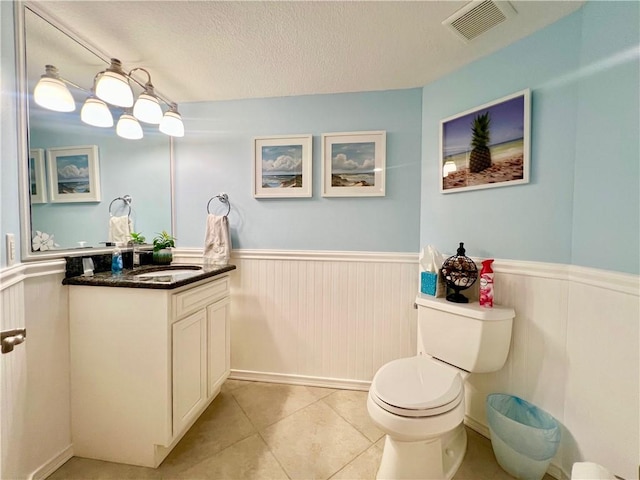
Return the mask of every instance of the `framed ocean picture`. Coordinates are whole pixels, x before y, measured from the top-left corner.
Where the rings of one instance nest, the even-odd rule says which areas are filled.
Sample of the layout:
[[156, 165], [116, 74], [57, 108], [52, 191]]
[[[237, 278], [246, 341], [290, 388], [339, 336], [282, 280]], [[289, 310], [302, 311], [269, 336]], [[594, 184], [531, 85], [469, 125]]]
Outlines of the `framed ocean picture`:
[[447, 193], [529, 183], [530, 126], [530, 90], [526, 89], [442, 120], [440, 124], [440, 192]]
[[97, 202], [101, 201], [98, 146], [83, 146], [61, 147], [47, 149], [47, 165], [48, 169], [50, 201], [56, 203], [81, 202]]
[[386, 152], [386, 131], [365, 131], [361, 132], [327, 133], [322, 135], [322, 196], [330, 197], [385, 196]]
[[254, 198], [312, 197], [312, 135], [289, 135], [287, 136], [266, 136], [254, 138], [253, 192]]
[[38, 204], [47, 203], [47, 193], [45, 167], [45, 154], [43, 149], [39, 148], [29, 149], [29, 168], [30, 188], [31, 204]]

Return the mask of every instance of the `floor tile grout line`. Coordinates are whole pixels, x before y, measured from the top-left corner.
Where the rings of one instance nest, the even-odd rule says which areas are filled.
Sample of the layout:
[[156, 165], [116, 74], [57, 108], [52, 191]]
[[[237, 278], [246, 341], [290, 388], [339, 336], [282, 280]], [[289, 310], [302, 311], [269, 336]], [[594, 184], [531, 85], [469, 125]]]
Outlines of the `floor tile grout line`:
[[[256, 427], [237, 400], [231, 391], [231, 393], [234, 399], [238, 404], [256, 430], [258, 434], [261, 438], [274, 458], [283, 470], [287, 477], [291, 480], [291, 477], [267, 442], [262, 433], [269, 428], [291, 416], [311, 406], [321, 402], [359, 433], [369, 444], [363, 450], [358, 453], [348, 462], [332, 473], [326, 478], [329, 479], [352, 462], [361, 455], [369, 448], [375, 444], [356, 427], [333, 408], [323, 400], [339, 391], [338, 389], [328, 395], [316, 399], [312, 402], [296, 410], [291, 412], [285, 416], [270, 424], [265, 426], [261, 429]], [[300, 385], [277, 384], [277, 385], [294, 386], [299, 386], [305, 388], [308, 386]], [[254, 382], [252, 383], [259, 384], [264, 382]]]
[[[241, 442], [246, 440], [252, 436], [259, 433], [257, 428], [253, 424], [246, 413], [242, 408], [233, 394], [229, 391], [223, 392], [221, 390], [218, 395], [225, 393], [229, 394], [231, 398], [236, 404], [240, 410], [240, 411], [251, 424], [255, 431], [244, 437], [239, 439], [214, 453], [190, 465], [183, 470], [188, 470], [209, 460], [214, 457], [219, 455]], [[155, 469], [160, 472], [160, 480], [171, 480], [181, 478], [179, 474], [183, 471], [174, 472], [178, 476], [169, 476], [165, 478], [162, 474], [162, 466], [165, 460]]]
[[[265, 445], [269, 452], [278, 464], [282, 470], [289, 480], [292, 480], [289, 474], [266, 440], [260, 428], [258, 428], [247, 413], [242, 407], [231, 390], [231, 395], [238, 406], [242, 412], [251, 424], [255, 430], [257, 434]], [[269, 425], [265, 426], [262, 430], [265, 430], [271, 426], [288, 417], [288, 415], [278, 420]], [[250, 384], [248, 384], [233, 390], [241, 389], [250, 386]], [[264, 382], [251, 382], [251, 384], [260, 384]]]
[[364, 438], [372, 444], [374, 444], [378, 441], [384, 436], [384, 432], [379, 438], [374, 441], [370, 440], [368, 436], [358, 428], [358, 426], [354, 424], [348, 419], [345, 417], [330, 404], [324, 401], [328, 396], [321, 399], [325, 404], [326, 405], [331, 408], [334, 412], [360, 433]]

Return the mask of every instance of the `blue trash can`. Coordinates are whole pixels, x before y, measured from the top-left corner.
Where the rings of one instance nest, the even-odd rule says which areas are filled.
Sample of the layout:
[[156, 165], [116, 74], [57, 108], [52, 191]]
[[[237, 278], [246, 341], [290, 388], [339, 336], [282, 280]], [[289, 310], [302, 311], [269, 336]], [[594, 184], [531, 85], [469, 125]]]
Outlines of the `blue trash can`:
[[551, 415], [528, 402], [516, 396], [498, 393], [487, 396], [486, 407], [487, 417], [490, 429], [492, 446], [499, 465], [508, 473], [516, 478], [524, 480], [538, 480], [542, 479], [552, 459], [555, 455], [559, 445], [561, 433], [559, 424]]

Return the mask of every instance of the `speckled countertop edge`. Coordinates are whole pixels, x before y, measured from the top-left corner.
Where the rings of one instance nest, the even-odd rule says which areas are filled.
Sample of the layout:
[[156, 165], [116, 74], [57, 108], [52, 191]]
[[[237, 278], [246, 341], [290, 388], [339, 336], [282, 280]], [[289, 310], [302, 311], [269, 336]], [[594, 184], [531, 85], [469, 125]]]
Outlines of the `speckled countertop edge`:
[[162, 289], [166, 290], [178, 288], [201, 280], [219, 275], [236, 269], [236, 265], [228, 265], [217, 267], [206, 267], [187, 265], [171, 265], [172, 269], [195, 267], [202, 268], [201, 273], [187, 278], [183, 278], [169, 283], [163, 282], [144, 281], [136, 279], [136, 276], [148, 272], [166, 269], [167, 267], [148, 268], [126, 269], [119, 275], [114, 275], [110, 272], [104, 272], [96, 273], [92, 276], [86, 277], [81, 275], [63, 279], [63, 285], [96, 286], [127, 288]]

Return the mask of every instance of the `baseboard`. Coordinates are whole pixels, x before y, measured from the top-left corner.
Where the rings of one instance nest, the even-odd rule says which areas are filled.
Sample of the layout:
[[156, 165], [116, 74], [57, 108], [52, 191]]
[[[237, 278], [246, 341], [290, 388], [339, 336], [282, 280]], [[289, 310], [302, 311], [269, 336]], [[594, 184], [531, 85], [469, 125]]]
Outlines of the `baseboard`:
[[74, 454], [72, 445], [69, 446], [46, 462], [46, 463], [29, 475], [28, 480], [41, 480], [45, 479], [51, 475], [66, 462], [73, 457]]
[[490, 432], [488, 427], [469, 416], [465, 414], [464, 424], [481, 435], [490, 440]]
[[368, 391], [371, 382], [365, 381], [318, 377], [299, 375], [261, 372], [240, 370], [231, 370], [230, 379], [275, 383], [331, 388], [351, 390]]

